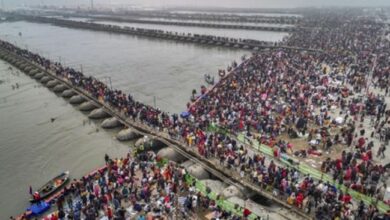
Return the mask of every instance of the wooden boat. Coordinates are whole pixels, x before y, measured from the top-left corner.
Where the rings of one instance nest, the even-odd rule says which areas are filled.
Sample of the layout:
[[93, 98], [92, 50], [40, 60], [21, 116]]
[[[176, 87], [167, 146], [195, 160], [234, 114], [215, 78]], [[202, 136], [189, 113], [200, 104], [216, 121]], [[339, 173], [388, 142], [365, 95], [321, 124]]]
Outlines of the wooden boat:
[[37, 192], [39, 195], [39, 199], [35, 199], [37, 198], [33, 196], [33, 198], [29, 200], [31, 201], [29, 202], [37, 202], [44, 199], [48, 197], [63, 187], [69, 180], [69, 173], [70, 172], [66, 171], [55, 177], [44, 185], [39, 189], [38, 188]]

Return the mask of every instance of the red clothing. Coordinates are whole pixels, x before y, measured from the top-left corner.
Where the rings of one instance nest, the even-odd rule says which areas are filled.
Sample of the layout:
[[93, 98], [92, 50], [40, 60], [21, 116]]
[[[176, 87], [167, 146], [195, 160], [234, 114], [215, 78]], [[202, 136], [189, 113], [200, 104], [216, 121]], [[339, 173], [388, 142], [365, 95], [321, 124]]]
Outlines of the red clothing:
[[320, 156], [323, 154], [315, 150], [309, 149], [308, 150], [308, 154], [311, 154], [316, 156]]
[[368, 161], [369, 159], [369, 155], [368, 157], [367, 153], [363, 153], [361, 157], [362, 160], [364, 161]]
[[109, 198], [106, 193], [103, 197], [103, 201], [106, 205], [109, 201]]
[[369, 159], [370, 160], [372, 160], [372, 152], [373, 151], [369, 150], [366, 152]]
[[33, 196], [34, 199], [36, 200], [40, 200], [41, 198], [40, 199], [40, 194], [37, 192], [35, 192]]
[[279, 157], [279, 149], [276, 147], [275, 146], [273, 153], [275, 158], [276, 156], [276, 158]]
[[244, 217], [248, 217], [251, 213], [251, 211], [245, 208], [243, 212]]
[[170, 202], [170, 197], [169, 196], [165, 196], [164, 199], [165, 204], [166, 203]]
[[338, 170], [341, 170], [342, 166], [342, 162], [339, 158], [336, 162], [336, 166]]
[[303, 190], [306, 190], [308, 183], [307, 181], [303, 181], [300, 187], [302, 191]]
[[350, 168], [348, 168], [345, 173], [344, 178], [344, 180], [350, 180], [351, 179], [352, 171]]
[[111, 207], [108, 207], [107, 209], [107, 213], [106, 213], [108, 218], [110, 219], [113, 218], [113, 213]]
[[303, 194], [302, 193], [298, 193], [297, 197], [296, 198], [296, 202], [297, 206], [301, 206], [303, 202], [304, 198]]
[[242, 130], [244, 129], [244, 122], [245, 121], [241, 120], [239, 122], [239, 129]]
[[358, 147], [360, 148], [365, 144], [365, 140], [364, 137], [360, 137], [362, 138], [359, 138], [358, 143]]
[[349, 194], [347, 194], [343, 196], [342, 201], [345, 203], [350, 203], [352, 198]]

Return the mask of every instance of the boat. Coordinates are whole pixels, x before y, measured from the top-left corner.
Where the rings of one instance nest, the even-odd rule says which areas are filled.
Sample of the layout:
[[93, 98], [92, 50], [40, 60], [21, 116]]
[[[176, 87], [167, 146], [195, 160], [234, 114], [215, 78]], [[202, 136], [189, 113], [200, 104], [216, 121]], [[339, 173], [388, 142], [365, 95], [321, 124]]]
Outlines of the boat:
[[206, 74], [204, 75], [205, 81], [205, 82], [211, 85], [214, 85], [214, 77], [212, 77], [208, 74]]
[[[28, 207], [26, 211], [15, 217], [16, 220], [22, 220], [27, 218], [28, 219], [34, 216], [35, 215], [36, 216], [38, 215], [33, 212], [34, 208], [32, 205]], [[65, 189], [62, 189], [55, 193], [54, 193], [45, 199], [43, 199], [45, 203], [46, 203], [50, 205], [51, 204], [64, 194]], [[84, 176], [84, 178], [88, 178], [106, 170], [107, 169], [107, 165], [105, 165], [91, 172]], [[41, 202], [40, 202], [39, 202], [41, 206], [45, 204]], [[41, 213], [41, 214], [45, 211], [39, 213]]]
[[[66, 171], [55, 177], [40, 188], [33, 194], [33, 198], [29, 201], [33, 203], [38, 202], [48, 197], [57, 191], [65, 186], [65, 185], [69, 180], [69, 171]], [[39, 195], [39, 196], [37, 195], [38, 193]]]

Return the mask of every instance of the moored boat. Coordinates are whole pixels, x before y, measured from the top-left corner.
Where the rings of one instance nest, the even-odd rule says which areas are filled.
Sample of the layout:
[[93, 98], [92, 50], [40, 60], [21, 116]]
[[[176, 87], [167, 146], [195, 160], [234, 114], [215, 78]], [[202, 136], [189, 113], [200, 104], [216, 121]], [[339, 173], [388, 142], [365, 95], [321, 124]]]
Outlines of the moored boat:
[[48, 197], [63, 187], [69, 180], [69, 173], [70, 172], [66, 171], [55, 177], [40, 188], [33, 194], [33, 198], [29, 200], [31, 201], [29, 202], [37, 202], [42, 200]]

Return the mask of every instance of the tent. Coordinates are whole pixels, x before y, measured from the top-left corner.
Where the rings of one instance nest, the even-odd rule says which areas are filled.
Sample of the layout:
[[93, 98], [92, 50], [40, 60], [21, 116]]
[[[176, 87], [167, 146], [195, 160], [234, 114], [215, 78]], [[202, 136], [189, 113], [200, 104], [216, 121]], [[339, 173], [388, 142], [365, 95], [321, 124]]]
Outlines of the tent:
[[27, 210], [32, 212], [33, 215], [39, 215], [43, 213], [49, 209], [50, 208], [50, 204], [44, 201], [40, 201], [40, 202], [34, 204], [30, 206]]

